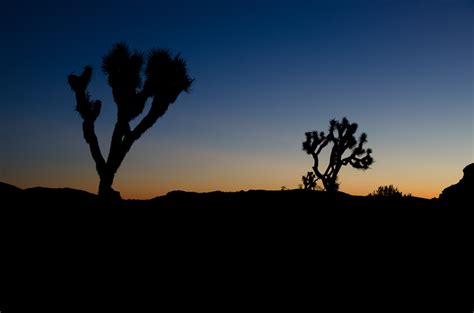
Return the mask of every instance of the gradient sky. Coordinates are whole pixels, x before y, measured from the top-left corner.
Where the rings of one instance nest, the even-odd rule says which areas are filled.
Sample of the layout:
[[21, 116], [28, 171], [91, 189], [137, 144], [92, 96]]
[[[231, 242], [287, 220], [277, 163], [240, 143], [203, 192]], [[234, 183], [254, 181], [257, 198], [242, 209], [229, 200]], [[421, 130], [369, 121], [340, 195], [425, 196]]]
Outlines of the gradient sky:
[[74, 111], [74, 95], [67, 84], [67, 74], [80, 73], [84, 65], [90, 64], [96, 69], [89, 89], [93, 97], [103, 101], [103, 110], [95, 125], [103, 152], [107, 152], [115, 118], [115, 108], [105, 76], [100, 70], [101, 58], [116, 41], [127, 41], [132, 49], [166, 48], [181, 53], [188, 63], [190, 73], [196, 80], [190, 94], [182, 94], [163, 118], [134, 145], [118, 172], [114, 186], [126, 198], [148, 198], [174, 190], [198, 191], [297, 188], [301, 178], [312, 166], [312, 158], [301, 149], [305, 131], [327, 130], [329, 119], [346, 117], [368, 135], [368, 146], [374, 150], [375, 163], [369, 171], [359, 171], [345, 166], [340, 173], [341, 191], [364, 196], [381, 185], [395, 184], [402, 192], [429, 198], [438, 196], [442, 189], [460, 179], [463, 167], [473, 161], [473, 87], [474, 83], [473, 42], [474, 0], [462, 0], [244, 1], [15, 1], [4, 2], [0, 14], [1, 50], [0, 67], [3, 72], [0, 76], [0, 181], [23, 187], [41, 186], [77, 188], [97, 192], [98, 179], [88, 148], [82, 137], [80, 116]]

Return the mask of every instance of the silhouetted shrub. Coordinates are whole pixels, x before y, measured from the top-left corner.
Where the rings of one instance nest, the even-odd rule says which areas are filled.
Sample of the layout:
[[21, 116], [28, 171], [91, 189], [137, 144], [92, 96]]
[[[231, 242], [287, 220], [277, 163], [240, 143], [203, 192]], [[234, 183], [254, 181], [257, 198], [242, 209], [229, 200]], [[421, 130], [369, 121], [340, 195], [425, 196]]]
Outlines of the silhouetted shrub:
[[[193, 81], [188, 75], [186, 64], [179, 54], [173, 57], [169, 51], [160, 49], [151, 51], [147, 56], [145, 66], [145, 58], [142, 52], [131, 52], [125, 43], [119, 43], [114, 45], [110, 52], [103, 57], [102, 69], [107, 76], [117, 108], [117, 119], [113, 133], [107, 161], [103, 156], [95, 133], [94, 124], [101, 111], [101, 100], [92, 100], [87, 90], [92, 74], [91, 66], [86, 66], [80, 76], [72, 75], [68, 76], [69, 85], [75, 93], [76, 99], [76, 108], [83, 120], [83, 136], [88, 144], [100, 178], [99, 191], [99, 197], [111, 200], [120, 199], [120, 194], [112, 189], [114, 177], [126, 155], [135, 141], [143, 135], [167, 110], [170, 104], [174, 103], [181, 91], [187, 92]], [[133, 129], [129, 126], [131, 121], [142, 113], [148, 99], [151, 99], [151, 106], [147, 113]], [[144, 64], [144, 82], [142, 83], [142, 71]]]
[[389, 185], [385, 186], [380, 186], [374, 191], [367, 196], [373, 196], [392, 197], [401, 197], [404, 195], [398, 189], [392, 185]]
[[[313, 170], [317, 178], [321, 180], [326, 191], [337, 191], [339, 187], [337, 181], [338, 173], [342, 167], [349, 164], [356, 169], [367, 169], [374, 161], [371, 156], [372, 150], [362, 148], [367, 141], [367, 135], [363, 132], [357, 141], [354, 135], [358, 127], [357, 123], [351, 123], [344, 117], [341, 122], [334, 119], [330, 121], [328, 133], [314, 131], [305, 133], [306, 139], [303, 143], [303, 150], [312, 156], [314, 160]], [[324, 148], [332, 145], [331, 151], [327, 168], [323, 173], [319, 169], [319, 156]], [[350, 152], [345, 156], [346, 151]]]

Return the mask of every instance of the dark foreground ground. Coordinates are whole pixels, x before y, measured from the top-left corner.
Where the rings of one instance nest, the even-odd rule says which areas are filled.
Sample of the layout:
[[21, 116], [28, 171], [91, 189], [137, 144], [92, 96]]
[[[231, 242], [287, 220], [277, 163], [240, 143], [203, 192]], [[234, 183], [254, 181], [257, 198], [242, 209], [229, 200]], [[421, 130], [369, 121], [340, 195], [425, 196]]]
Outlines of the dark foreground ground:
[[146, 201], [127, 200], [112, 208], [101, 205], [96, 196], [79, 190], [35, 188], [23, 190], [6, 184], [0, 184], [0, 265], [0, 312], [27, 312], [116, 311], [147, 312], [164, 311], [171, 306], [174, 311], [190, 311], [265, 310], [335, 312], [431, 312], [435, 311], [456, 312], [459, 305], [469, 310], [472, 303], [468, 290], [468, 270], [472, 243], [469, 234], [472, 220], [463, 208], [446, 206], [438, 201], [412, 197], [396, 198], [359, 197], [341, 193], [306, 192], [302, 190], [194, 193], [177, 191]]

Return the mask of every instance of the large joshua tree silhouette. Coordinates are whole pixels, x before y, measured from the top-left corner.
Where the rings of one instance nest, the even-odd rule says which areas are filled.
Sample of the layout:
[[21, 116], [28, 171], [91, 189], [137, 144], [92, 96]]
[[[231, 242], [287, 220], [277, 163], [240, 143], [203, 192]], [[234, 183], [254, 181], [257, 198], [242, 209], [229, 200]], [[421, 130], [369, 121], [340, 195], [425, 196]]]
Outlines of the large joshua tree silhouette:
[[[330, 121], [328, 133], [314, 131], [305, 133], [306, 139], [303, 143], [303, 149], [308, 154], [312, 155], [314, 162], [313, 170], [315, 174], [322, 182], [326, 191], [337, 191], [339, 187], [337, 180], [338, 174], [342, 167], [349, 164], [356, 169], [367, 169], [374, 161], [371, 156], [372, 150], [362, 148], [367, 141], [367, 135], [363, 132], [357, 141], [354, 135], [358, 127], [357, 123], [351, 123], [344, 117], [341, 122], [334, 119]], [[323, 172], [319, 170], [320, 163], [319, 156], [322, 150], [332, 143], [332, 148], [330, 154], [327, 169]]]
[[[89, 146], [100, 180], [98, 193], [101, 198], [110, 199], [120, 199], [120, 194], [112, 189], [113, 180], [118, 169], [134, 142], [160, 118], [167, 110], [170, 104], [174, 103], [181, 92], [188, 91], [193, 81], [188, 75], [186, 64], [179, 54], [173, 57], [168, 50], [156, 49], [150, 51], [146, 59], [146, 66], [143, 53], [136, 51], [132, 53], [126, 43], [117, 43], [102, 59], [102, 69], [107, 76], [117, 108], [117, 118], [107, 159], [103, 157], [94, 128], [95, 122], [101, 111], [101, 100], [92, 100], [87, 90], [92, 74], [91, 66], [86, 66], [80, 76], [72, 75], [68, 76], [69, 85], [75, 93], [76, 101], [76, 108], [83, 120], [82, 126], [84, 139]], [[132, 130], [129, 123], [142, 113], [148, 99], [151, 99], [151, 105], [147, 113]], [[144, 66], [145, 79], [142, 84], [142, 70]]]

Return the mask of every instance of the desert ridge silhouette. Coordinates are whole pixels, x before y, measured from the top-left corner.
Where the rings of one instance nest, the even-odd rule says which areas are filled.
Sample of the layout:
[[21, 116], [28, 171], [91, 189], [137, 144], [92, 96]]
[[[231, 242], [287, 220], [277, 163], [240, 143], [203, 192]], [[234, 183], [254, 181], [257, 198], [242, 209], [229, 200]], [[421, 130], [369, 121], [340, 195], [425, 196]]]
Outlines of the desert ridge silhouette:
[[[121, 199], [114, 208], [128, 210], [139, 209], [151, 209], [158, 216], [171, 210], [191, 212], [195, 211], [210, 210], [223, 216], [235, 214], [244, 216], [246, 213], [256, 216], [260, 215], [264, 216], [269, 212], [281, 212], [290, 215], [303, 209], [321, 213], [325, 212], [330, 214], [331, 210], [341, 212], [352, 210], [357, 213], [359, 209], [389, 210], [424, 209], [435, 209], [439, 207], [439, 201], [435, 199], [427, 199], [410, 196], [395, 197], [355, 196], [341, 192], [329, 192], [318, 190], [292, 189], [294, 190], [253, 190], [234, 192], [223, 192], [219, 191], [203, 193], [179, 191], [173, 191], [161, 196], [146, 200], [133, 200]], [[82, 211], [87, 212], [93, 209], [107, 209], [113, 207], [102, 201], [99, 196], [85, 191], [68, 188], [48, 188], [38, 187], [23, 189], [10, 185], [1, 183], [0, 188], [0, 197], [5, 204], [0, 213], [5, 214], [23, 212], [29, 212], [40, 215], [49, 212], [58, 212], [62, 215]]]

